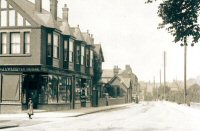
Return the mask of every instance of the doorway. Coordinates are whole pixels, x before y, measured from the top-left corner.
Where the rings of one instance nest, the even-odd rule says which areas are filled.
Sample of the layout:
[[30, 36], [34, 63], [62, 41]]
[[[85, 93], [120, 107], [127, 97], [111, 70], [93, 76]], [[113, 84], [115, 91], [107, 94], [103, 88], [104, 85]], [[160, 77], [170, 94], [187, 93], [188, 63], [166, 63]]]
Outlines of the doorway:
[[27, 96], [23, 99], [25, 99], [25, 103], [28, 108], [28, 104], [29, 98], [31, 98], [33, 103], [33, 108], [36, 109], [37, 109], [38, 103], [39, 90], [41, 87], [40, 76], [38, 75], [34, 75], [30, 74], [32, 75], [26, 75], [24, 76], [23, 87], [23, 91], [25, 94], [23, 95]]

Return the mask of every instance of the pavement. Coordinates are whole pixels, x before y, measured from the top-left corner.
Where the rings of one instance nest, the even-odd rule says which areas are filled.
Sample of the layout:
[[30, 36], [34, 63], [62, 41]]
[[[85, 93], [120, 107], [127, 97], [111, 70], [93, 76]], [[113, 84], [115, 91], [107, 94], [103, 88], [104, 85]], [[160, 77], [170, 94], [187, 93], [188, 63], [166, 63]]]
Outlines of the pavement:
[[134, 103], [128, 103], [130, 104], [113, 105], [109, 106], [97, 107], [93, 107], [83, 108], [71, 110], [65, 110], [61, 111], [49, 112], [37, 110], [34, 112], [33, 119], [29, 120], [26, 112], [24, 112], [17, 114], [1, 114], [0, 117], [0, 129], [11, 128], [16, 127], [27, 126], [44, 123], [44, 122], [48, 122], [49, 118], [54, 119], [64, 118], [71, 117], [77, 117], [94, 113], [111, 110], [123, 108], [125, 108]]

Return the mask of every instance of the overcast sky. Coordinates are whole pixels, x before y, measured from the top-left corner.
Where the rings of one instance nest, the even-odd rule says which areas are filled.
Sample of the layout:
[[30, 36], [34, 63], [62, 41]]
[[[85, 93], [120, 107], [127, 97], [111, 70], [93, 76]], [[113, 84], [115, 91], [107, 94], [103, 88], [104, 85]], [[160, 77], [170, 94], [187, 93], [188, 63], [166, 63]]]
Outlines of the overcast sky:
[[[102, 68], [108, 68], [112, 69], [114, 65], [118, 65], [123, 70], [126, 64], [130, 64], [132, 68], [134, 73], [138, 76], [139, 80], [152, 81], [154, 76], [156, 77], [156, 81], [159, 82], [159, 74], [160, 68], [163, 73], [163, 51], [165, 50], [167, 53], [166, 81], [171, 81], [174, 79], [183, 80], [183, 48], [178, 44], [173, 43], [173, 37], [164, 29], [157, 29], [158, 24], [160, 20], [157, 15], [157, 8], [156, 4], [144, 4], [144, 0], [58, 0], [58, 16], [62, 17], [62, 7], [67, 4], [69, 11], [69, 24], [72, 26], [76, 26], [79, 24], [82, 32], [86, 32], [87, 29], [94, 35], [96, 43], [101, 43], [102, 45], [105, 61]], [[200, 45], [198, 44], [193, 47], [189, 47], [188, 52], [188, 78], [192, 78], [200, 75], [200, 61], [198, 57], [200, 56]], [[43, 7], [49, 11], [49, 0], [43, 0]]]

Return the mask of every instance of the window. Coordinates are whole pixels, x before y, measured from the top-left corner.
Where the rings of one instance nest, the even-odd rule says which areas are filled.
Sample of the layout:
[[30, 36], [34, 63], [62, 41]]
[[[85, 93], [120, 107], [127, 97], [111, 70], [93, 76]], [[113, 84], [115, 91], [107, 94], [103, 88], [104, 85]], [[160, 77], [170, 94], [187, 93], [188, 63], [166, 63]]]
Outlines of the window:
[[74, 47], [73, 40], [70, 40], [69, 43], [69, 62], [73, 62], [73, 53]]
[[6, 0], [1, 0], [1, 8], [7, 8], [7, 4]]
[[11, 45], [10, 43], [11, 47], [11, 54], [19, 54], [20, 52], [20, 33], [11, 33]]
[[77, 45], [76, 52], [76, 63], [79, 64], [80, 60], [80, 46]]
[[93, 51], [91, 49], [90, 54], [90, 67], [93, 67]]
[[17, 14], [17, 25], [19, 26], [23, 26], [23, 18], [18, 12]]
[[15, 26], [15, 11], [14, 10], [10, 10], [9, 13], [9, 26]]
[[29, 32], [25, 32], [24, 35], [24, 44], [25, 50], [25, 54], [29, 54], [30, 52], [30, 33]]
[[7, 11], [1, 11], [1, 18], [4, 18], [2, 19], [1, 20], [1, 26], [7, 26]]
[[2, 44], [1, 48], [2, 48], [1, 52], [2, 54], [6, 54], [6, 50], [7, 50], [6, 46], [7, 42], [7, 34], [6, 33], [2, 33], [1, 38], [1, 44]]
[[59, 35], [58, 34], [54, 34], [53, 43], [53, 57], [55, 58], [59, 58]]
[[85, 47], [83, 46], [81, 46], [81, 65], [84, 65], [85, 59], [84, 61], [85, 55]]
[[48, 33], [48, 41], [47, 39], [48, 43], [48, 47], [46, 48], [48, 48], [47, 51], [47, 56], [50, 57], [52, 56], [52, 37], [51, 33]]
[[31, 25], [26, 19], [25, 24], [26, 26], [30, 26]]
[[67, 40], [64, 40], [64, 61], [67, 61], [67, 48], [68, 44]]
[[90, 65], [90, 58], [89, 60], [90, 56], [89, 58], [90, 52], [89, 54], [89, 49], [86, 49], [86, 66], [89, 67]]

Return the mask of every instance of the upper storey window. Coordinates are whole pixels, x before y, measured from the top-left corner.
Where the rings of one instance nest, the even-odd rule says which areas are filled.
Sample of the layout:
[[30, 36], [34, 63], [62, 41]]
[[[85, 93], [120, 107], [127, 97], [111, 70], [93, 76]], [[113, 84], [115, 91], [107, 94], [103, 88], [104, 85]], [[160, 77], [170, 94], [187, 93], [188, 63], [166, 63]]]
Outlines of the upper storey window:
[[84, 65], [85, 59], [85, 47], [83, 46], [81, 46], [81, 65]]
[[73, 62], [73, 57], [74, 45], [74, 41], [70, 39], [69, 42], [69, 62]]
[[59, 35], [55, 33], [54, 32], [53, 39], [53, 57], [55, 58], [59, 58]]
[[5, 0], [1, 0], [1, 8], [3, 9], [7, 8], [7, 1]]
[[9, 4], [8, 4], [6, 0], [0, 0], [1, 7], [0, 12], [1, 16], [0, 14], [1, 18], [0, 16], [0, 27], [9, 27], [24, 26], [31, 26], [30, 22], [20, 14], [21, 13], [17, 11]]
[[7, 52], [7, 45], [6, 47], [7, 43], [7, 33], [2, 33], [1, 36], [1, 44], [2, 42], [1, 48], [1, 52], [2, 54], [6, 54]]
[[20, 33], [11, 33], [11, 45], [10, 43], [11, 49], [11, 54], [19, 54], [20, 52]]

